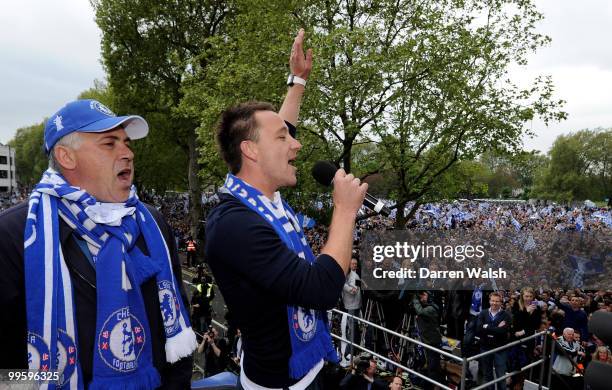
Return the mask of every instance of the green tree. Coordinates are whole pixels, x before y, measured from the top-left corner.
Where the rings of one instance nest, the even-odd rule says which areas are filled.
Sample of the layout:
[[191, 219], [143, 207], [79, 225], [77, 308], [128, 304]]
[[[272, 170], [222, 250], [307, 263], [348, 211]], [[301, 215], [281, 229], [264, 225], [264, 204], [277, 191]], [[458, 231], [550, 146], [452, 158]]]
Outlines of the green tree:
[[[227, 170], [219, 156], [215, 140], [215, 128], [220, 114], [227, 107], [250, 100], [269, 101], [279, 108], [287, 90], [286, 77], [289, 71], [288, 62], [292, 42], [300, 26], [306, 27], [297, 20], [292, 12], [294, 8], [292, 1], [270, 2], [259, 0], [237, 0], [231, 3], [233, 11], [231, 23], [226, 21], [223, 40], [214, 41], [216, 56], [205, 69], [194, 64], [195, 72], [183, 81], [184, 97], [179, 108], [185, 115], [196, 119], [200, 124], [198, 130], [200, 142], [200, 178], [206, 187], [215, 187], [221, 184]], [[284, 190], [284, 196], [296, 209], [318, 216], [318, 221], [325, 221], [328, 209], [323, 212], [314, 208], [318, 201], [325, 201], [326, 193], [311, 177], [310, 173], [313, 163], [318, 160], [329, 159], [339, 154], [336, 145], [321, 141], [312, 130], [312, 124], [304, 121], [306, 115], [302, 109], [298, 131], [298, 138], [303, 146], [296, 162], [298, 169], [298, 187]], [[313, 46], [311, 30], [306, 33], [306, 48]], [[311, 74], [307, 87], [306, 96], [311, 92], [314, 85]]]
[[488, 196], [492, 198], [497, 198], [501, 197], [508, 198], [513, 189], [519, 189], [521, 186], [513, 171], [509, 165], [504, 165], [497, 168], [490, 176], [487, 182], [488, 192]]
[[82, 92], [78, 95], [77, 99], [93, 99], [98, 101], [108, 107], [112, 110], [119, 108], [112, 90], [107, 83], [101, 80], [96, 79], [94, 82], [94, 86]]
[[41, 179], [42, 173], [48, 168], [48, 159], [44, 151], [43, 144], [43, 137], [45, 121], [41, 123], [26, 127], [19, 128], [14, 137], [8, 144], [15, 149], [15, 161], [17, 181], [20, 187], [28, 191]]
[[491, 174], [487, 167], [478, 161], [468, 160], [458, 162], [442, 175], [438, 183], [435, 183], [431, 192], [436, 199], [447, 199], [462, 198], [473, 199], [488, 196], [488, 186], [487, 182]]
[[[395, 191], [387, 186], [401, 209], [408, 201], [438, 197], [436, 184], [442, 181], [442, 176], [459, 161], [467, 161], [492, 148], [515, 151], [519, 148], [521, 136], [530, 132], [522, 125], [536, 115], [548, 122], [566, 117], [559, 109], [563, 102], [552, 100], [552, 84], [549, 78], [537, 78], [529, 89], [521, 90], [506, 80], [508, 66], [514, 63], [525, 64], [527, 53], [549, 42], [548, 38], [535, 32], [533, 25], [543, 17], [530, 1], [471, 1], [415, 2], [378, 0], [369, 2], [320, 0], [306, 4], [291, 2], [285, 7], [272, 8], [259, 2], [246, 14], [236, 5], [237, 23], [227, 30], [228, 36], [224, 42], [229, 48], [218, 61], [206, 68], [213, 73], [200, 72], [187, 94], [192, 100], [186, 107], [201, 113], [201, 137], [210, 140], [213, 114], [203, 114], [206, 107], [218, 112], [232, 102], [255, 98], [278, 102], [280, 62], [272, 60], [289, 44], [290, 34], [286, 30], [294, 21], [278, 16], [278, 9], [284, 10], [308, 30], [310, 45], [315, 48], [315, 64], [303, 106], [301, 128], [317, 146], [319, 152], [350, 170], [357, 159], [363, 160], [364, 150], [369, 159], [354, 172], [362, 177], [386, 171], [396, 178]], [[309, 182], [304, 180], [296, 191], [307, 193]], [[215, 172], [216, 154], [208, 172]], [[376, 144], [374, 148], [364, 148], [367, 143]]]
[[528, 194], [534, 184], [536, 173], [548, 165], [548, 157], [535, 150], [533, 151], [519, 151], [515, 153], [509, 153], [504, 151], [490, 150], [484, 153], [480, 156], [480, 160], [485, 165], [494, 173], [488, 178], [489, 196], [494, 197], [500, 196], [503, 188], [507, 187], [511, 189], [523, 189], [524, 194]]
[[524, 189], [530, 189], [534, 184], [536, 172], [544, 167], [548, 165], [548, 157], [535, 150], [532, 151], [521, 151], [513, 155], [509, 156], [509, 162], [511, 165], [515, 175], [518, 181]]
[[609, 196], [612, 192], [612, 159], [610, 151], [612, 147], [612, 129], [584, 130], [557, 137], [549, 152], [550, 162], [547, 167], [542, 169], [539, 176], [536, 180], [535, 193], [538, 197], [555, 200], [562, 202], [569, 202], [588, 199], [601, 200]]
[[[332, 156], [334, 161], [341, 162], [347, 172], [353, 171], [353, 145], [370, 142], [368, 131], [398, 94], [397, 87], [405, 76], [400, 72], [404, 67], [406, 58], [401, 58], [406, 48], [401, 42], [405, 41], [407, 32], [414, 27], [411, 22], [412, 7], [407, 8], [408, 2], [379, 0], [367, 2], [319, 0], [296, 6], [294, 13], [301, 24], [308, 26], [312, 37], [311, 41], [316, 50], [316, 60], [311, 82], [314, 86], [307, 93], [304, 106], [305, 127], [318, 138], [318, 142], [329, 144], [328, 150], [340, 150], [339, 154]], [[407, 78], [418, 78], [423, 69], [415, 69]]]
[[102, 56], [111, 89], [117, 91], [114, 95], [117, 110], [123, 112], [136, 112], [144, 116], [151, 126], [151, 133], [144, 142], [144, 149], [151, 152], [151, 156], [161, 154], [183, 154], [184, 158], [169, 159], [163, 162], [173, 161], [175, 165], [158, 165], [150, 167], [152, 174], [165, 171], [177, 176], [187, 174], [184, 178], [188, 185], [190, 196], [190, 218], [192, 234], [197, 235], [201, 213], [201, 191], [198, 175], [199, 167], [198, 162], [197, 121], [178, 110], [183, 94], [182, 88], [184, 79], [195, 71], [194, 65], [204, 70], [215, 56], [214, 41], [222, 32], [224, 19], [230, 12], [227, 2], [191, 0], [178, 1], [132, 0], [90, 0], [96, 12], [96, 21], [102, 32]]
[[594, 130], [594, 136], [587, 146], [587, 157], [591, 162], [591, 166], [589, 170], [592, 176], [593, 182], [593, 186], [599, 190], [592, 195], [594, 199], [612, 198], [612, 129], [602, 130], [604, 129]]
[[[417, 201], [409, 217], [420, 202], [431, 196], [444, 174], [459, 161], [470, 160], [488, 150], [518, 151], [522, 136], [531, 132], [523, 125], [536, 115], [547, 121], [565, 119], [565, 113], [558, 110], [564, 102], [552, 100], [552, 84], [549, 78], [537, 78], [530, 88], [521, 90], [506, 79], [509, 66], [514, 63], [525, 64], [527, 53], [547, 43], [550, 39], [535, 32], [534, 24], [543, 18], [531, 1], [505, 1], [495, 2], [474, 0], [419, 3], [403, 2], [367, 9], [381, 12], [375, 28], [386, 27], [396, 39], [392, 40], [393, 45], [383, 53], [394, 65], [377, 72], [388, 81], [389, 88], [381, 115], [373, 118], [371, 127], [364, 130], [362, 136], [369, 133], [373, 142], [378, 142], [384, 153], [380, 162], [394, 171], [398, 179], [397, 206], [400, 211], [410, 201]], [[404, 213], [398, 213], [397, 227], [405, 224]], [[380, 42], [380, 34], [373, 33], [374, 43]]]
[[193, 57], [188, 64], [192, 71], [185, 75], [182, 88], [183, 96], [179, 108], [180, 113], [198, 123], [197, 131], [200, 142], [200, 177], [205, 186], [217, 186], [221, 184], [227, 170], [219, 155], [215, 139], [215, 128], [221, 112], [228, 107], [243, 102], [252, 100], [269, 101], [279, 108], [286, 90], [286, 76], [288, 72], [288, 57], [292, 42], [298, 29], [294, 22], [287, 15], [286, 1], [272, 3], [260, 0], [236, 0], [231, 2], [231, 12], [225, 17], [221, 34], [210, 39], [207, 51]]

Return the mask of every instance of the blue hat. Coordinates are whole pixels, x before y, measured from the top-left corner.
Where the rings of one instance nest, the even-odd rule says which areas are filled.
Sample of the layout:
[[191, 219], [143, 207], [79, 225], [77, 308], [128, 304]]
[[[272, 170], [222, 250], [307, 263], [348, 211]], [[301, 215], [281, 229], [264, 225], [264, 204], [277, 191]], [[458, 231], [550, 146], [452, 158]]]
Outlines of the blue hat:
[[134, 115], [124, 116], [117, 116], [108, 108], [96, 100], [85, 99], [87, 100], [78, 100], [68, 103], [62, 108], [48, 119], [45, 128], [44, 136], [45, 146], [45, 150], [47, 154], [59, 139], [75, 131], [82, 132], [102, 132], [111, 130], [122, 124], [128, 136], [132, 139], [137, 139], [145, 137], [148, 133], [148, 124], [142, 117]]

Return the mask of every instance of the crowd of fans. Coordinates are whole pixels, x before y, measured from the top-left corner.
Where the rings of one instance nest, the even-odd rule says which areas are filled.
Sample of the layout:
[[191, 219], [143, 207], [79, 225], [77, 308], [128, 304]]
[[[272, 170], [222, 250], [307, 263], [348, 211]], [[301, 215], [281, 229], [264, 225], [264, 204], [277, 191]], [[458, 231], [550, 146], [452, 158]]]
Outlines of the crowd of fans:
[[[497, 203], [471, 201], [463, 202], [456, 202], [450, 203], [430, 203], [420, 206], [406, 225], [406, 229], [422, 232], [435, 230], [444, 231], [467, 230], [471, 232], [478, 232], [496, 230], [507, 228], [528, 232], [575, 231], [585, 231], [608, 232], [612, 227], [612, 211], [608, 208], [586, 207], [587, 206], [572, 207], [553, 205], [543, 206], [527, 203]], [[395, 209], [389, 217], [375, 216], [359, 221], [355, 234], [357, 240], [365, 231], [383, 231], [395, 229]], [[318, 252], [325, 241], [327, 232], [325, 226], [319, 225], [305, 231], [314, 252]], [[407, 212], [413, 207], [410, 203], [406, 208]]]
[[[446, 204], [428, 204], [420, 207], [406, 226], [408, 230], [420, 232], [443, 231], [463, 231], [482, 235], [510, 230], [523, 237], [523, 241], [509, 247], [507, 261], [516, 263], [528, 240], [533, 247], [527, 262], [538, 267], [532, 278], [520, 286], [484, 291], [482, 286], [452, 290], [433, 289], [419, 292], [362, 290], [355, 282], [361, 272], [357, 271], [349, 273], [343, 294], [343, 311], [355, 313], [354, 295], [364, 294], [361, 315], [390, 329], [414, 336], [435, 347], [458, 345], [462, 356], [471, 356], [529, 336], [539, 331], [549, 331], [558, 346], [553, 366], [556, 388], [582, 388], [582, 374], [592, 359], [612, 363], [610, 348], [594, 335], [588, 332], [588, 318], [597, 310], [612, 311], [612, 289], [584, 290], [567, 283], [558, 288], [556, 273], [568, 273], [580, 274], [581, 270], [563, 269], [547, 270], [542, 255], [555, 232], [595, 232], [607, 237], [604, 257], [599, 264], [608, 270], [612, 257], [609, 240], [612, 236], [612, 220], [609, 208], [583, 207], [540, 206], [528, 204], [493, 204], [485, 202], [455, 202]], [[448, 375], [440, 376], [441, 366], [450, 367], [452, 363], [440, 365], [440, 355], [423, 350], [400, 354], [401, 348], [397, 339], [389, 341], [366, 326], [360, 326], [353, 331], [349, 320], [346, 335], [367, 333], [355, 342], [444, 383], [453, 383], [452, 370], [446, 369]], [[480, 359], [474, 371], [468, 373], [468, 381], [481, 384], [499, 376], [516, 371], [541, 357], [544, 337], [538, 337]], [[358, 257], [360, 237], [367, 231], [384, 232], [395, 228], [395, 219], [377, 216], [359, 222], [355, 237], [355, 261]], [[316, 252], [325, 241], [327, 232], [323, 226], [318, 226], [305, 233]], [[497, 384], [497, 389], [522, 388], [526, 373], [521, 373]], [[566, 252], [584, 254], [576, 236], [568, 235], [562, 246]], [[424, 388], [432, 388], [429, 384], [411, 375], [413, 382]], [[411, 329], [404, 321], [412, 316], [416, 319], [416, 329]], [[527, 375], [538, 378], [540, 367], [527, 371]], [[521, 266], [515, 270], [523, 274], [526, 269]], [[371, 306], [380, 307], [380, 311], [365, 308]], [[518, 246], [522, 251], [512, 252]], [[402, 370], [391, 370], [398, 374]]]
[[[401, 296], [401, 292], [392, 292], [385, 295], [374, 291], [361, 291], [354, 281], [347, 279], [347, 294], [363, 294], [365, 304], [362, 309], [373, 303], [380, 306], [381, 312], [373, 314], [368, 310], [362, 310], [361, 315], [390, 329], [418, 339], [432, 346], [452, 351], [451, 346], [460, 346], [455, 352], [467, 357], [502, 346], [512, 341], [519, 340], [539, 332], [548, 331], [566, 353], [557, 349], [553, 369], [558, 375], [553, 376], [553, 381], [564, 381], [571, 388], [581, 388], [581, 375], [592, 359], [612, 363], [609, 346], [588, 331], [588, 319], [597, 310], [612, 311], [612, 290], [586, 291], [575, 289], [558, 289], [552, 290], [524, 288], [519, 291], [500, 290], [496, 291], [421, 291]], [[440, 355], [423, 349], [403, 352], [398, 338], [388, 340], [367, 326], [357, 326], [354, 334], [365, 333], [364, 337], [350, 337], [351, 328], [344, 334], [358, 344], [411, 368], [415, 369], [440, 382], [457, 384], [458, 377], [453, 378], [451, 369], [441, 376], [441, 367], [453, 366], [451, 361], [441, 365]], [[543, 352], [543, 335], [480, 359], [478, 366], [473, 372], [468, 372], [468, 383], [483, 383], [492, 379], [494, 369], [497, 377], [515, 371], [540, 358]], [[511, 388], [522, 388], [525, 375], [519, 373], [507, 381]], [[412, 315], [416, 320], [416, 328], [411, 328], [404, 320]], [[410, 378], [426, 389], [432, 387], [415, 377]], [[539, 367], [526, 373], [536, 379], [539, 375]], [[507, 385], [503, 382], [496, 388], [505, 389]], [[402, 371], [388, 367], [394, 374]]]
[[[540, 331], [549, 331], [557, 346], [553, 380], [563, 381], [570, 386], [580, 386], [581, 374], [591, 361], [596, 360], [612, 364], [611, 348], [587, 330], [588, 319], [596, 310], [612, 311], [612, 290], [589, 290], [565, 286], [556, 286], [554, 273], [543, 268], [523, 285], [500, 289], [478, 286], [468, 289], [423, 289], [419, 291], [379, 291], [368, 289], [361, 277], [359, 250], [361, 238], [368, 231], [382, 232], [395, 229], [394, 214], [389, 217], [375, 216], [358, 222], [354, 237], [354, 258], [338, 308], [351, 314], [380, 324], [389, 329], [417, 338], [434, 347], [458, 351], [464, 356], [471, 356], [526, 337]], [[510, 229], [523, 234], [522, 250], [533, 242], [538, 244], [528, 260], [537, 264], [547, 237], [556, 232], [597, 232], [609, 236], [612, 231], [612, 213], [611, 209], [585, 206], [575, 207], [521, 203], [470, 202], [422, 204], [404, 228], [417, 232], [446, 231], [465, 231], [479, 234]], [[191, 295], [192, 323], [200, 336], [197, 354], [207, 376], [226, 370], [238, 371], [241, 348], [240, 330], [231, 327], [231, 318], [225, 318], [230, 330], [221, 334], [212, 324], [212, 301], [214, 297], [214, 281], [206, 272], [201, 259], [191, 262], [196, 275], [191, 282], [194, 287]], [[333, 317], [334, 333], [343, 335], [355, 343], [443, 383], [453, 383], [459, 379], [453, 374], [452, 363], [438, 354], [419, 347], [406, 347], [398, 337], [384, 337], [382, 333], [357, 321], [348, 321]], [[430, 384], [393, 366], [342, 343], [337, 344], [342, 357], [341, 365], [331, 368], [327, 378], [342, 389], [412, 388], [412, 384], [425, 388], [433, 388]], [[540, 358], [543, 352], [543, 337], [537, 337], [479, 360], [478, 367], [470, 367], [468, 382], [482, 383], [507, 372], [515, 371]], [[161, 211], [173, 229], [179, 251], [186, 252], [191, 235], [189, 224], [189, 196], [181, 193], [167, 193], [163, 195], [144, 194], [140, 197]], [[304, 231], [315, 255], [319, 253], [327, 237], [327, 228], [320, 224]], [[540, 367], [515, 376], [498, 385], [497, 389], [521, 388], [527, 374], [537, 379]], [[25, 200], [24, 196], [17, 194], [10, 196], [0, 194], [0, 211]], [[202, 199], [204, 210], [212, 208], [218, 200], [213, 194], [205, 194]], [[518, 254], [510, 251], [508, 261], [515, 261]], [[570, 239], [565, 246], [579, 250]], [[606, 257], [602, 262], [606, 266], [612, 259]], [[519, 267], [517, 272], [527, 272]]]
[[14, 192], [10, 194], [8, 193], [0, 193], [0, 212], [13, 206], [27, 199], [26, 198], [26, 197], [22, 195], [18, 192]]
[[[612, 311], [612, 290], [590, 290], [555, 286], [554, 272], [547, 276], [542, 268], [529, 284], [495, 290], [490, 287], [475, 286], [471, 289], [431, 289], [427, 291], [379, 291], [368, 289], [360, 276], [359, 249], [362, 236], [368, 231], [387, 231], [395, 229], [394, 215], [388, 218], [377, 216], [360, 221], [355, 232], [354, 257], [338, 309], [418, 339], [432, 346], [465, 356], [472, 356], [546, 330], [552, 337], [550, 344], [556, 345], [552, 379], [555, 383], [553, 388], [581, 388], [582, 374], [591, 361], [598, 360], [612, 364], [612, 354], [609, 346], [588, 331], [588, 318], [597, 310]], [[508, 230], [524, 233], [524, 241], [519, 245], [523, 250], [527, 241], [538, 242], [535, 257], [528, 259], [537, 262], [537, 254], [544, 250], [547, 237], [556, 232], [599, 232], [609, 237], [612, 232], [611, 209], [585, 206], [571, 207], [526, 204], [498, 204], [483, 202], [456, 202], [421, 205], [406, 227], [409, 231], [439, 231], [494, 232]], [[398, 337], [384, 337], [383, 333], [358, 321], [332, 316], [333, 332], [355, 343], [445, 384], [457, 384], [460, 379], [460, 368], [445, 357], [420, 347], [403, 345]], [[329, 367], [326, 378], [331, 387], [344, 389], [435, 388], [431, 384], [388, 363], [338, 341], [341, 365]], [[545, 336], [539, 336], [479, 359], [467, 372], [468, 384], [473, 386], [514, 371], [542, 357]], [[226, 369], [237, 371], [239, 367], [240, 347], [239, 329], [230, 329], [227, 340], [221, 342]], [[538, 366], [507, 379], [489, 388], [522, 388], [526, 378], [537, 380], [542, 368]], [[327, 237], [327, 228], [321, 224], [304, 231], [315, 254], [319, 253]], [[207, 357], [215, 362], [219, 361], [214, 348], [209, 347]], [[570, 240], [563, 244], [573, 249], [574, 242]], [[206, 351], [208, 343], [204, 340], [200, 349]], [[603, 259], [606, 267], [611, 259]], [[510, 251], [509, 257], [519, 255]]]

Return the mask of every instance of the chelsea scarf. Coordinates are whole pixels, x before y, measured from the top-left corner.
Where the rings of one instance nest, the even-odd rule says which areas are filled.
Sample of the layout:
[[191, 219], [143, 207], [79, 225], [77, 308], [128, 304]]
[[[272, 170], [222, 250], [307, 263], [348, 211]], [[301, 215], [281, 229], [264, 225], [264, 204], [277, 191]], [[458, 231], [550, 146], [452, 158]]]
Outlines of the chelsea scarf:
[[[339, 361], [337, 353], [332, 343], [331, 338], [327, 325], [327, 314], [323, 311], [308, 309], [293, 305], [288, 305], [287, 312], [289, 332], [292, 352], [289, 362], [289, 373], [292, 378], [299, 379], [305, 375], [322, 359], [335, 362]], [[283, 201], [279, 208], [258, 190], [231, 174], [228, 174], [224, 186], [220, 191], [229, 193], [263, 218], [270, 224], [287, 247], [293, 251], [301, 258], [311, 263], [315, 261], [315, 257], [307, 243], [293, 210]]]
[[[197, 345], [195, 335], [190, 326], [188, 314], [179, 294], [177, 282], [173, 274], [170, 254], [160, 230], [152, 215], [138, 199], [133, 185], [128, 200], [123, 204], [98, 203], [95, 198], [79, 188], [70, 186], [59, 173], [49, 168], [30, 196], [25, 233], [24, 256], [26, 287], [26, 307], [28, 330], [28, 363], [30, 369], [56, 371], [60, 373], [58, 382], [44, 382], [40, 387], [52, 389], [81, 389], [85, 388], [79, 363], [73, 293], [70, 276], [64, 259], [59, 237], [59, 218], [63, 219], [87, 244], [94, 260], [96, 269], [97, 315], [93, 359], [93, 377], [89, 389], [149, 389], [161, 385], [159, 374], [153, 366], [149, 327], [140, 288], [142, 283], [152, 277], [156, 277], [161, 311], [166, 335], [166, 360], [171, 363], [191, 354]], [[140, 234], [144, 238], [150, 255], [146, 256], [134, 245]]]

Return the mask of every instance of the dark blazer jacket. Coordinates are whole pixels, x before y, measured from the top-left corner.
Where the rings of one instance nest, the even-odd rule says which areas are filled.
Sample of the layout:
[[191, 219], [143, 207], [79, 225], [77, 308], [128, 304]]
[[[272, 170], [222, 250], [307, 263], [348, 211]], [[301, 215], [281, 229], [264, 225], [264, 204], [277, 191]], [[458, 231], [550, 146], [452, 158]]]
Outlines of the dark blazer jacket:
[[[27, 331], [25, 299], [24, 252], [24, 235], [28, 203], [22, 203], [0, 214], [0, 312], [2, 316], [0, 323], [0, 368], [28, 368], [26, 335]], [[96, 271], [80, 248], [70, 227], [60, 218], [59, 233], [66, 264], [71, 276], [74, 294], [78, 338], [77, 342], [78, 358], [82, 369], [84, 382], [88, 384], [92, 378], [96, 317]], [[167, 363], [165, 357], [165, 334], [159, 306], [158, 291], [154, 277], [141, 285], [141, 290], [150, 328], [151, 336], [153, 364], [161, 374], [163, 389], [179, 389], [190, 388], [192, 369], [192, 357], [185, 358], [173, 364]], [[172, 258], [173, 272], [179, 282], [180, 293], [185, 305], [189, 305], [182, 282], [182, 274], [174, 239], [171, 230], [159, 212], [151, 206], [147, 205], [148, 209], [156, 220], [168, 246]], [[149, 254], [144, 240], [141, 234], [136, 244], [145, 255]]]

